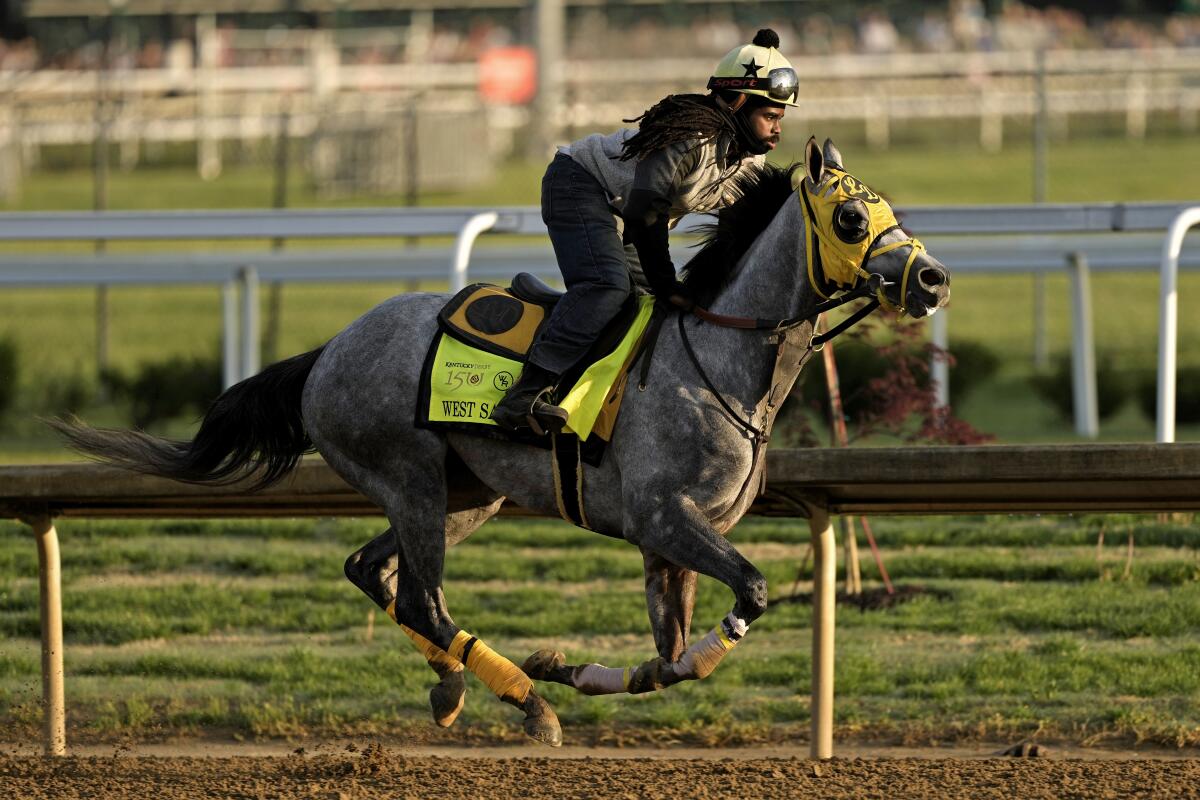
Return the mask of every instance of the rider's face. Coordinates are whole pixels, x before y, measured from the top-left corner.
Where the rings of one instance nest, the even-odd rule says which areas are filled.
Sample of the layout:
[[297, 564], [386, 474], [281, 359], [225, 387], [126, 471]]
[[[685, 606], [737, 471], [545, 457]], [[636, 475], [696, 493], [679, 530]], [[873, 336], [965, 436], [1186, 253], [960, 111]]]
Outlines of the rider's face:
[[749, 113], [747, 118], [751, 132], [771, 149], [775, 149], [779, 141], [781, 133], [781, 125], [786, 111], [783, 107], [769, 106], [760, 106]]

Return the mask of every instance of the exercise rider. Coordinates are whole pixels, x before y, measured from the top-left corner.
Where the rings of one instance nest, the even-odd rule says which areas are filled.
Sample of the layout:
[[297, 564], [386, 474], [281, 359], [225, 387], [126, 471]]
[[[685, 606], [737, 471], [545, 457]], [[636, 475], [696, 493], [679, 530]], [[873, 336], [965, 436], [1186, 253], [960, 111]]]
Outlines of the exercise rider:
[[677, 279], [668, 248], [668, 229], [687, 213], [713, 211], [733, 202], [730, 180], [742, 170], [759, 166], [778, 142], [786, 105], [796, 105], [798, 85], [796, 73], [778, 50], [778, 35], [768, 29], [759, 30], [752, 43], [732, 49], [720, 62], [708, 83], [709, 94], [669, 95], [635, 119], [639, 130], [622, 129], [610, 135], [594, 134], [559, 149], [542, 180], [541, 208], [567, 290], [531, 347], [523, 373], [493, 410], [492, 419], [504, 428], [561, 431], [568, 413], [555, 404], [554, 392], [562, 375], [584, 356], [633, 291], [645, 291], [685, 309], [692, 305], [686, 289]]

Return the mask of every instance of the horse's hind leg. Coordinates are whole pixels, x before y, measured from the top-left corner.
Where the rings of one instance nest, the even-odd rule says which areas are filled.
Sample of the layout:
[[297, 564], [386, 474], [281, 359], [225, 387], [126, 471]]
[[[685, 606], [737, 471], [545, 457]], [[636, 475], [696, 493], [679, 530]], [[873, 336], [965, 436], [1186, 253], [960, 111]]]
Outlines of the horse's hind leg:
[[[437, 537], [426, 534], [423, 529], [409, 529], [406, 524], [412, 504], [399, 511], [394, 507], [389, 510], [389, 517], [397, 531], [401, 557], [399, 563], [406, 571], [398, 576], [395, 606], [395, 619], [443, 650], [452, 658], [461, 662], [502, 700], [521, 709], [525, 714], [524, 729], [531, 738], [552, 746], [560, 746], [562, 741], [561, 728], [552, 708], [534, 691], [532, 681], [513, 663], [455, 624], [448, 612], [440, 581], [444, 556], [444, 540], [439, 529]], [[418, 505], [426, 501], [422, 499], [415, 501]]]
[[[351, 555], [345, 563], [346, 577], [366, 594], [395, 621], [395, 602], [400, 568], [395, 529], [389, 529]], [[400, 625], [401, 630], [407, 635], [439, 678], [438, 683], [431, 689], [429, 697], [433, 719], [439, 727], [448, 727], [454, 722], [464, 705], [466, 687], [461, 663], [405, 625]]]
[[553, 746], [561, 745], [561, 729], [552, 708], [533, 689], [532, 682], [517, 666], [456, 625], [448, 612], [441, 586], [446, 546], [447, 493], [444, 441], [431, 436], [423, 441], [410, 442], [408, 448], [386, 460], [387, 470], [365, 469], [360, 462], [342, 461], [327, 441], [323, 454], [339, 460], [339, 473], [385, 509], [398, 543], [397, 578], [393, 608], [396, 621], [435, 645], [476, 675], [501, 699], [525, 711], [524, 729], [530, 737]]
[[[345, 563], [345, 574], [350, 581], [357, 586], [395, 621], [395, 603], [400, 566], [396, 535], [392, 527], [351, 555]], [[442, 727], [449, 727], [455, 720], [463, 707], [466, 689], [462, 663], [406, 626], [400, 625], [401, 631], [410, 638], [440, 679], [430, 692], [430, 704], [435, 723]], [[478, 505], [449, 512], [446, 517], [445, 541], [450, 547], [465, 539], [498, 511], [505, 498], [490, 493], [470, 500]]]

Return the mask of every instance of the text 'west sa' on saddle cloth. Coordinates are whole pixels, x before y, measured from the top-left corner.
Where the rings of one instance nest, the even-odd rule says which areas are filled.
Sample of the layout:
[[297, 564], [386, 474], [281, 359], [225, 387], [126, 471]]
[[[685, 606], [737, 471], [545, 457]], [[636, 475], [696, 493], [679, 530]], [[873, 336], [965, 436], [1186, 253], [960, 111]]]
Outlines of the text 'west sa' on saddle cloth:
[[[486, 284], [476, 284], [459, 291], [438, 314], [439, 328], [427, 354], [416, 421], [418, 426], [513, 439], [549, 446], [548, 442], [508, 434], [490, 419], [491, 410], [520, 374], [527, 351], [553, 306], [553, 299], [543, 304], [516, 296], [512, 290]], [[569, 414], [565, 431], [594, 446], [596, 460], [604, 443], [610, 440], [626, 382], [626, 374], [636, 357], [654, 308], [652, 296], [639, 296], [616, 321], [612, 332], [580, 367], [564, 376], [559, 403]]]

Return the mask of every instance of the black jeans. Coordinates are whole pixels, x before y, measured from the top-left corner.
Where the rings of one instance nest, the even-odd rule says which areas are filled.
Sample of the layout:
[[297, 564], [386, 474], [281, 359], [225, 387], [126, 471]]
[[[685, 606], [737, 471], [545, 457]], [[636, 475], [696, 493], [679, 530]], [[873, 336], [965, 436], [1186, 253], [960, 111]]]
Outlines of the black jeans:
[[550, 318], [531, 347], [528, 361], [560, 376], [583, 357], [608, 323], [614, 319], [633, 289], [630, 272], [632, 266], [636, 269], [636, 253], [623, 245], [614, 214], [604, 190], [597, 180], [569, 156], [557, 154], [543, 177], [541, 201], [542, 213], [567, 290], [555, 307]]

